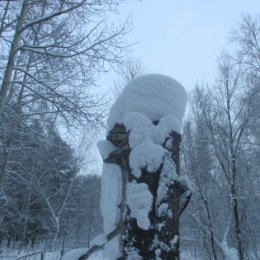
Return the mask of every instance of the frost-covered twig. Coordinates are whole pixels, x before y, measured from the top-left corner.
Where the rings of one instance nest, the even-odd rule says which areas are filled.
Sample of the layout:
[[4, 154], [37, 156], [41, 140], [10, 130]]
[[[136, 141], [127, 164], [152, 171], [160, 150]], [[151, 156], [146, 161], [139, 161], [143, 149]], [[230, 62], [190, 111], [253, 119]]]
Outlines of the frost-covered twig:
[[29, 254], [24, 255], [15, 259], [16, 260], [24, 259], [24, 258], [32, 256], [37, 254], [41, 254], [41, 251], [35, 251], [37, 252], [33, 252]]
[[[229, 218], [228, 222], [223, 238], [221, 242], [217, 239], [215, 235], [214, 234], [213, 238], [215, 242], [219, 247], [224, 255], [226, 260], [239, 260], [238, 252], [236, 248], [228, 246], [227, 237], [230, 227], [230, 220]], [[208, 234], [210, 233], [206, 228], [204, 225], [202, 225], [195, 215], [192, 215], [195, 221], [196, 220], [198, 225]]]
[[[121, 234], [123, 227], [124, 221], [122, 221], [115, 229], [106, 236], [106, 240], [102, 243], [98, 245], [96, 245], [96, 244], [89, 248], [88, 251], [79, 257], [78, 260], [85, 260], [89, 258], [92, 254], [101, 249], [110, 241], [114, 238], [120, 234]], [[66, 260], [65, 258], [64, 260]]]
[[[122, 219], [116, 228], [107, 235], [104, 235], [104, 239], [101, 239], [104, 241], [99, 241], [94, 244], [88, 249], [78, 249], [72, 250], [67, 253], [63, 256], [62, 260], [84, 260], [88, 259], [91, 255], [101, 249], [110, 241], [120, 234], [122, 234], [121, 233], [123, 229], [124, 220]], [[99, 237], [103, 235], [98, 235], [94, 240]], [[84, 252], [85, 250], [85, 253], [82, 253], [82, 251]]]

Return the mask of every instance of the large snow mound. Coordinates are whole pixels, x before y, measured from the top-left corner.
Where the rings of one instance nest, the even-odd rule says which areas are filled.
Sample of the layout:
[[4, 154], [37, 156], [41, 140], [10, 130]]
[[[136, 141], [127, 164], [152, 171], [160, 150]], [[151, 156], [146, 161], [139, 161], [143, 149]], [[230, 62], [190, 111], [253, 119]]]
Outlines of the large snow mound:
[[159, 74], [150, 74], [139, 77], [128, 84], [112, 107], [110, 113], [108, 120], [108, 130], [112, 129], [116, 123], [123, 123], [124, 115], [130, 112], [137, 112], [145, 115], [153, 121], [159, 121], [163, 117], [170, 114], [170, 115], [174, 116], [176, 124], [178, 125], [175, 130], [180, 133], [181, 122], [183, 118], [187, 101], [187, 95], [183, 86], [177, 81], [171, 77]]

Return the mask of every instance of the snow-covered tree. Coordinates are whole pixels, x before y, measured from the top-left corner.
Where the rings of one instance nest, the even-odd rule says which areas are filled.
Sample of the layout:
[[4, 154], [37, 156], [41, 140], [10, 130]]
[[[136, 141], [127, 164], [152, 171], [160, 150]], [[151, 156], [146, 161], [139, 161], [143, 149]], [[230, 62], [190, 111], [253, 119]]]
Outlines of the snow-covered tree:
[[[106, 70], [107, 66], [116, 64], [121, 61], [121, 56], [125, 49], [125, 45], [122, 39], [128, 30], [128, 22], [118, 26], [112, 24], [105, 18], [107, 14], [116, 9], [120, 1], [88, 1], [84, 0], [78, 1], [37, 1], [26, 0], [18, 2], [0, 2], [0, 43], [2, 49], [0, 63], [0, 123], [3, 128], [9, 127], [6, 131], [8, 137], [3, 140], [3, 156], [0, 175], [0, 186], [3, 186], [8, 166], [8, 161], [12, 147], [13, 133], [20, 124], [28, 124], [32, 119], [43, 117], [51, 117], [53, 121], [61, 120], [68, 126], [85, 123], [86, 127], [100, 125], [103, 118], [103, 110], [101, 106], [101, 99], [92, 95], [98, 75]], [[2, 125], [6, 118], [10, 125]]]
[[121, 236], [115, 238], [106, 245], [106, 251], [109, 258], [115, 259], [121, 256], [125, 259], [179, 259], [179, 218], [181, 213], [180, 196], [189, 197], [190, 193], [185, 178], [180, 177], [179, 166], [179, 152], [181, 120], [184, 114], [187, 99], [185, 91], [179, 83], [169, 77], [155, 74], [142, 76], [130, 82], [112, 107], [108, 121], [108, 131], [107, 140], [98, 144], [104, 159], [105, 165], [103, 170], [101, 207], [104, 220], [104, 231], [107, 236], [119, 226], [123, 226]]

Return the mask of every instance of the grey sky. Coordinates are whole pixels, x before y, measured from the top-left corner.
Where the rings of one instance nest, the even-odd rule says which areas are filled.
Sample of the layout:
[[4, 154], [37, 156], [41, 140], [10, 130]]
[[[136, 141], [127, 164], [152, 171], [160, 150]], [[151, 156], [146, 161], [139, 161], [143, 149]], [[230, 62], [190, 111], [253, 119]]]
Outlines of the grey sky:
[[217, 58], [222, 50], [228, 45], [228, 36], [231, 30], [237, 23], [243, 14], [247, 14], [255, 15], [260, 14], [260, 0], [254, 0], [160, 0], [131, 0], [124, 3], [120, 9], [120, 18], [127, 17], [131, 12], [133, 19], [133, 30], [127, 37], [128, 41], [133, 42], [140, 42], [133, 49], [133, 56], [141, 60], [144, 66], [148, 68], [149, 72], [165, 74], [171, 76], [181, 82], [187, 90], [190, 90], [196, 82], [203, 80], [209, 81], [214, 79], [216, 71], [216, 66]]
[[[217, 66], [217, 59], [221, 52], [225, 48], [229, 45], [228, 38], [229, 34], [241, 19], [243, 14], [260, 15], [260, 0], [153, 0], [129, 0], [122, 4], [119, 14], [117, 18], [122, 20], [131, 14], [133, 19], [133, 30], [127, 37], [127, 42], [140, 42], [134, 46], [132, 56], [135, 58], [140, 59], [149, 72], [165, 74], [174, 78], [180, 82], [188, 91], [194, 87], [195, 83], [203, 80], [208, 81], [213, 81], [216, 74]], [[114, 82], [112, 74], [109, 74], [100, 81], [102, 90], [112, 87]], [[99, 165], [103, 164], [95, 146], [93, 146], [94, 152], [99, 163], [94, 165]], [[97, 140], [105, 137], [96, 136]], [[94, 166], [98, 168], [96, 171], [100, 171], [99, 167]]]

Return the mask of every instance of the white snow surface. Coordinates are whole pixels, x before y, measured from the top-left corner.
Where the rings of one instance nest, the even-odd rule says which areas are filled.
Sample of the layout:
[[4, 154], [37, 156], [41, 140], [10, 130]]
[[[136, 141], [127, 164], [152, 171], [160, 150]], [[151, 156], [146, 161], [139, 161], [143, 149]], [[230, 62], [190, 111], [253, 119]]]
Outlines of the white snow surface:
[[170, 247], [164, 242], [159, 239], [158, 234], [155, 234], [151, 248], [151, 250], [158, 248], [159, 248], [164, 251], [169, 251], [170, 249]]
[[78, 249], [73, 249], [69, 251], [66, 253], [65, 254], [62, 258], [62, 260], [75, 260], [79, 259], [79, 257], [88, 251], [88, 248], [76, 248]]
[[183, 186], [185, 186], [188, 190], [193, 191], [193, 188], [190, 180], [188, 176], [186, 175], [181, 175], [180, 178], [180, 182], [181, 182]]
[[138, 226], [144, 230], [148, 230], [150, 226], [149, 213], [151, 209], [153, 200], [153, 197], [148, 188], [148, 185], [144, 183], [138, 183], [135, 181], [132, 182], [127, 184], [127, 204], [129, 207], [131, 211], [131, 216], [132, 218], [136, 218]]
[[155, 251], [155, 260], [162, 260], [161, 256], [160, 258], [161, 253], [161, 249], [157, 248]]
[[103, 159], [107, 159], [109, 156], [109, 154], [116, 150], [116, 147], [110, 142], [106, 140], [100, 140], [97, 144], [97, 146], [101, 155]]
[[121, 202], [122, 187], [121, 182], [122, 182], [121, 177], [121, 171], [120, 167], [115, 164], [110, 164], [104, 163], [103, 168], [103, 173], [101, 187], [102, 185], [101, 196], [101, 211], [103, 216], [105, 216], [104, 231], [107, 236], [110, 232], [114, 230], [119, 220], [119, 211], [118, 207]]
[[178, 235], [173, 236], [175, 237], [170, 241], [171, 248], [174, 249], [175, 249], [177, 243], [179, 238]]
[[169, 183], [171, 183], [171, 181], [180, 181], [180, 177], [178, 176], [176, 172], [176, 168], [175, 164], [172, 160], [169, 155], [167, 156], [166, 156], [164, 160], [164, 164], [160, 175], [159, 186], [157, 192], [157, 205], [159, 206], [164, 199], [168, 196], [168, 193]]
[[127, 249], [127, 260], [141, 260], [143, 259], [139, 254], [137, 249], [133, 247], [131, 247]]
[[175, 121], [173, 115], [167, 115], [161, 118], [158, 124], [154, 125], [151, 120], [146, 116], [142, 114], [135, 112], [130, 112], [125, 115], [123, 119], [123, 123], [127, 130], [130, 131], [129, 138], [129, 145], [132, 150], [130, 154], [130, 166], [133, 174], [137, 177], [141, 177], [141, 169], [145, 167], [148, 172], [153, 172], [157, 170], [161, 164], [166, 153], [168, 152], [161, 146], [167, 137], [169, 136], [170, 132], [176, 129]]
[[[103, 218], [103, 226], [105, 234], [107, 235], [116, 228], [120, 217], [120, 211], [118, 207], [121, 202], [122, 194], [122, 176], [120, 167], [115, 164], [110, 164], [104, 163], [103, 168], [103, 172], [101, 184], [101, 210]], [[117, 259], [120, 255], [120, 247], [119, 238], [116, 237], [105, 245], [105, 256], [110, 259]]]
[[133, 176], [134, 174], [137, 178], [141, 176], [141, 170], [142, 168], [146, 168], [148, 172], [154, 172], [158, 169], [162, 162], [163, 158], [164, 155], [166, 151], [163, 147], [159, 145], [154, 143], [147, 137], [143, 142], [134, 149], [131, 151], [129, 161]]
[[90, 247], [96, 246], [94, 245], [100, 246], [104, 245], [107, 241], [107, 238], [105, 234], [101, 234], [95, 237], [95, 238], [90, 241]]
[[[67, 254], [66, 252], [62, 258], [62, 260], [78, 260], [80, 256], [81, 256], [86, 253], [89, 249], [90, 248], [75, 248], [77, 249], [72, 249], [67, 252]], [[96, 246], [94, 245], [100, 246], [104, 245], [106, 243], [107, 239], [105, 234], [101, 234], [90, 241], [90, 247]]]
[[168, 205], [167, 203], [163, 203], [160, 205], [159, 206], [157, 210], [157, 213], [158, 217], [162, 217], [167, 215], [168, 211]]
[[229, 247], [226, 239], [222, 239], [224, 240], [220, 243], [219, 244], [225, 256], [225, 260], [239, 260], [239, 255], [237, 249], [233, 247]]
[[149, 74], [140, 77], [132, 81], [128, 84], [112, 107], [110, 113], [108, 120], [108, 126], [109, 130], [113, 128], [116, 123], [122, 123], [125, 114], [129, 112], [137, 112], [145, 115], [153, 121], [159, 121], [163, 117], [167, 115], [171, 115], [176, 119], [174, 120], [176, 127], [175, 131], [180, 132], [181, 124], [185, 111], [187, 100], [187, 95], [185, 90], [181, 84], [173, 78], [159, 74]]

